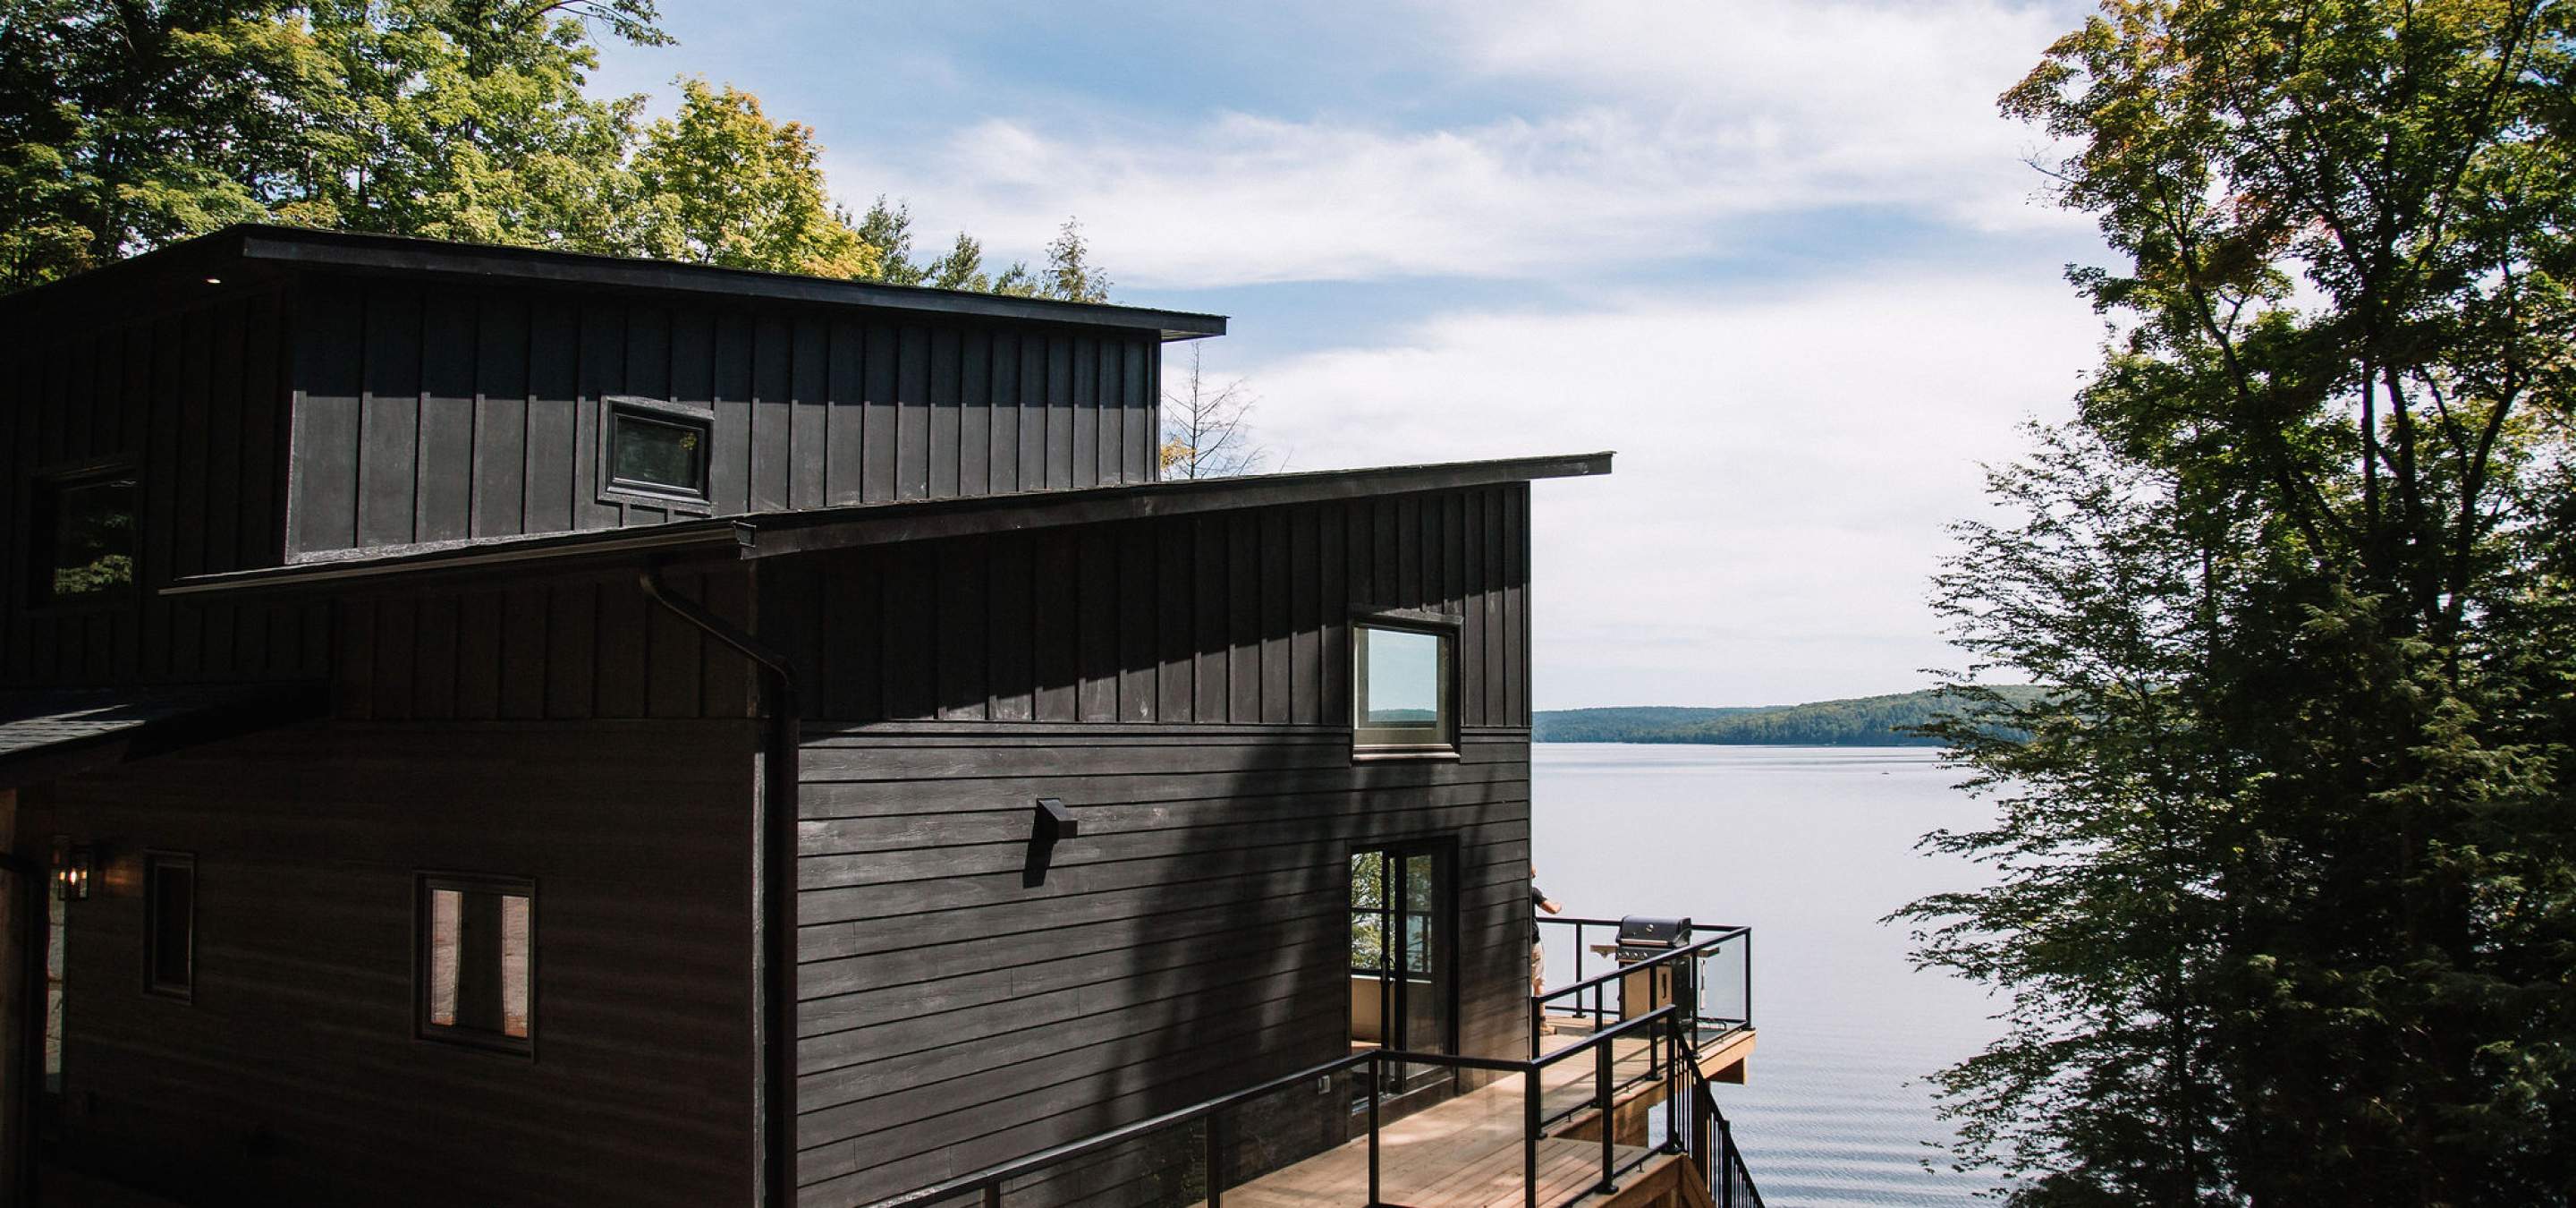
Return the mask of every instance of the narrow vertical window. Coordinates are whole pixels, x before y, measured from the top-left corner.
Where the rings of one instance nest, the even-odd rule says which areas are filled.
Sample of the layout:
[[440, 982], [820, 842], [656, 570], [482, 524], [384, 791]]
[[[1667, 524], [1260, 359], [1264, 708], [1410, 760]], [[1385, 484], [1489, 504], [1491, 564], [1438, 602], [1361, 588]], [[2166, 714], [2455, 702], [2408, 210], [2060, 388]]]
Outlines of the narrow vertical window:
[[193, 855], [155, 852], [145, 855], [145, 939], [146, 989], [152, 993], [184, 999], [192, 998], [194, 986], [194, 936], [195, 868]]
[[524, 1052], [531, 1049], [533, 1038], [534, 885], [527, 880], [431, 875], [420, 878], [420, 1024], [423, 1036]]
[[1434, 753], [1455, 750], [1452, 632], [1374, 622], [1360, 622], [1353, 625], [1354, 742], [1362, 751]]

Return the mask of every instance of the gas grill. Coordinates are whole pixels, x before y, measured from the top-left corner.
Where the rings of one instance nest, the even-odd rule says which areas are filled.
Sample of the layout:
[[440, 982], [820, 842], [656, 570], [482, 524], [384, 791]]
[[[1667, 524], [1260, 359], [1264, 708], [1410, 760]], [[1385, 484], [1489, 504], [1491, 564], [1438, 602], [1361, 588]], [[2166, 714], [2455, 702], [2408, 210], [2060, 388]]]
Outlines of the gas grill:
[[1648, 959], [1689, 944], [1692, 928], [1691, 919], [1628, 915], [1621, 918], [1615, 948], [1616, 959], [1623, 965]]

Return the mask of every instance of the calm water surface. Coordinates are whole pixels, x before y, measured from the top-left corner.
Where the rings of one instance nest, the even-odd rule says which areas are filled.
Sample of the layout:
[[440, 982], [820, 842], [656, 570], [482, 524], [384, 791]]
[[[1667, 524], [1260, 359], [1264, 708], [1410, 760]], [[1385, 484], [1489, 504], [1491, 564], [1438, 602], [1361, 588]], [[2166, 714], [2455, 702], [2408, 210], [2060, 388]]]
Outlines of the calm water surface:
[[[1542, 886], [1573, 915], [1680, 914], [1704, 923], [1747, 924], [1755, 929], [1754, 1016], [1760, 1035], [1748, 1085], [1718, 1090], [1765, 1200], [1776, 1206], [1966, 1204], [1985, 1182], [1921, 1164], [1950, 1133], [1935, 1116], [1921, 1076], [1978, 1050], [1997, 1030], [1982, 990], [1944, 976], [1910, 969], [1904, 930], [1876, 920], [1923, 893], [1978, 885], [1982, 872], [1966, 862], [1920, 855], [1912, 845], [1926, 830], [1979, 824], [1989, 811], [1951, 787], [1958, 775], [1936, 767], [1929, 749], [1535, 744], [1534, 838]], [[1548, 951], [1552, 985], [1572, 981], [1572, 951], [1560, 941]]]

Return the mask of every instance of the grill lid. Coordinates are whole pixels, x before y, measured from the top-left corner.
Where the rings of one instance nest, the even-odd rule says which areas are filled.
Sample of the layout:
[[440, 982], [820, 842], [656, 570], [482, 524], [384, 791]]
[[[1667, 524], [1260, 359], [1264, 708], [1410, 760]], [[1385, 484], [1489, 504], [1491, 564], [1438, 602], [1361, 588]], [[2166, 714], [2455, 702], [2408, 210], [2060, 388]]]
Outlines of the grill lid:
[[1687, 918], [1677, 918], [1629, 915], [1621, 918], [1617, 942], [1621, 948], [1650, 948], [1669, 949], [1687, 945], [1692, 929], [1692, 921]]

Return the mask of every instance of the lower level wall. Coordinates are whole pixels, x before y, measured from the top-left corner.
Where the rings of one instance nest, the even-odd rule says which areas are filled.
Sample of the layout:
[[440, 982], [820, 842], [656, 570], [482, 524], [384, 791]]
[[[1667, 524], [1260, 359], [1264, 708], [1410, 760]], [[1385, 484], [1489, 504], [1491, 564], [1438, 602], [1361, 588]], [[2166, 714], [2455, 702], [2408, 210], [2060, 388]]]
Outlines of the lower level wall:
[[[16, 850], [41, 857], [54, 834], [95, 846], [101, 862], [93, 896], [68, 906], [58, 1152], [64, 1160], [202, 1202], [277, 1205], [748, 1205], [755, 1180], [751, 852], [756, 732], [748, 721], [310, 725], [192, 749], [22, 793]], [[533, 1058], [415, 1038], [415, 875], [425, 870], [529, 877], [537, 883]], [[197, 878], [194, 996], [189, 1002], [144, 993], [142, 868], [147, 849], [192, 854]]]
[[[808, 726], [801, 772], [800, 1202], [819, 1208], [861, 1205], [1312, 1066], [1350, 1052], [1350, 854], [1394, 840], [1427, 839], [1455, 844], [1459, 891], [1460, 1051], [1486, 1056], [1524, 1056], [1528, 949], [1528, 748], [1525, 728], [1468, 728], [1458, 761], [1354, 763], [1346, 727], [893, 723], [848, 729]], [[1034, 1199], [1149, 1202], [1117, 1173], [1159, 1171], [1179, 1204], [1204, 1195], [1191, 1178], [1139, 1149], [1137, 1160], [1066, 1172], [1066, 1192]], [[1338, 1136], [1351, 1089], [1339, 1084], [1308, 1091], [1306, 1109], [1278, 1102], [1233, 1135], [1267, 1143], [1312, 1125]], [[1031, 844], [1036, 798], [1058, 797], [1076, 816], [1080, 833], [1042, 852]]]

